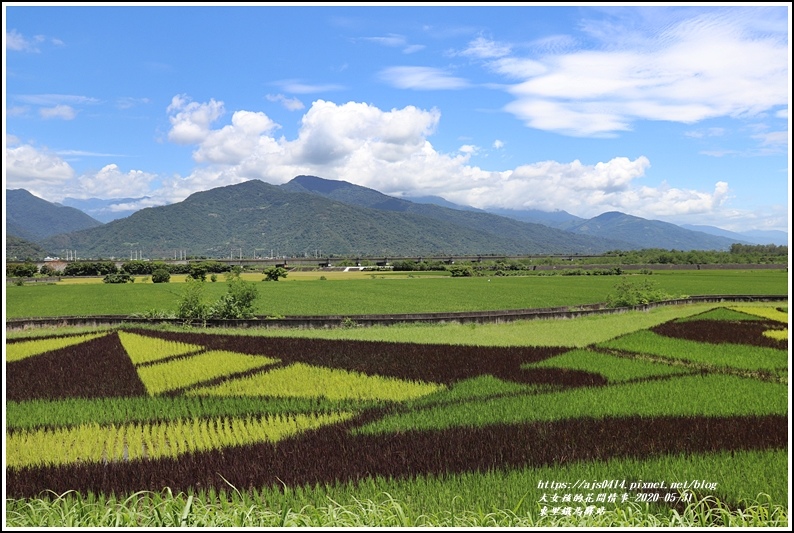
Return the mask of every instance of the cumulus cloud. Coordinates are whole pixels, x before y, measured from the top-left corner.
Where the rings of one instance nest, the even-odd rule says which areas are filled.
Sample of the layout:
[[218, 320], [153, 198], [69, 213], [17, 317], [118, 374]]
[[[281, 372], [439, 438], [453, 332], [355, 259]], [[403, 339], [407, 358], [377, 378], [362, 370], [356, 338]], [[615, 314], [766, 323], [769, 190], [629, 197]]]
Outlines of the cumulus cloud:
[[[275, 138], [278, 125], [261, 112], [239, 111], [233, 115], [232, 124], [208, 131], [194, 152], [197, 161], [205, 164], [187, 177], [166, 181], [165, 186], [175, 200], [179, 195], [256, 178], [273, 183], [283, 183], [300, 174], [311, 174], [330, 179], [344, 180], [397, 196], [439, 195], [455, 203], [482, 208], [526, 208], [550, 210], [562, 209], [583, 217], [595, 216], [605, 211], [618, 210], [639, 216], [705, 213], [721, 208], [729, 197], [727, 184], [720, 182], [713, 191], [699, 191], [669, 187], [663, 183], [657, 186], [638, 185], [652, 164], [644, 155], [633, 160], [621, 156], [595, 163], [544, 161], [511, 169], [487, 170], [470, 164], [470, 158], [481, 149], [474, 145], [462, 145], [452, 154], [439, 153], [429, 141], [441, 118], [439, 110], [422, 110], [412, 106], [385, 111], [366, 103], [350, 102], [342, 104], [317, 99], [304, 115], [296, 139]], [[498, 140], [492, 145], [497, 149], [504, 145]]]
[[224, 114], [223, 102], [217, 102], [213, 99], [207, 103], [201, 104], [194, 102], [185, 95], [178, 95], [173, 97], [171, 103], [167, 109], [172, 127], [168, 134], [169, 140], [178, 144], [193, 144], [201, 142], [209, 133], [210, 124]]
[[[256, 179], [279, 185], [302, 173], [351, 182], [395, 196], [440, 196], [455, 203], [482, 208], [565, 210], [581, 217], [590, 217], [615, 209], [642, 217], [701, 214], [707, 216], [724, 208], [731, 198], [728, 183], [718, 182], [712, 191], [701, 191], [644, 183], [651, 162], [644, 155], [633, 159], [622, 157], [586, 163], [576, 160], [568, 162], [544, 161], [507, 169], [487, 170], [469, 162], [481, 148], [467, 143], [450, 153], [441, 153], [429, 142], [442, 117], [437, 109], [424, 110], [410, 105], [400, 109], [383, 110], [371, 104], [356, 102], [340, 104], [324, 100], [314, 101], [302, 118], [296, 138], [275, 137], [280, 126], [262, 111], [239, 110], [232, 113], [229, 123], [215, 125], [225, 109], [222, 101], [194, 102], [182, 95], [173, 98], [168, 114], [173, 127], [168, 137], [175, 143], [194, 145], [195, 169], [187, 176], [157, 176], [141, 170], [123, 170], [116, 164], [105, 165], [100, 171], [75, 177], [71, 167], [56, 155], [24, 145], [8, 149], [9, 183], [26, 188], [33, 179], [51, 194], [41, 196], [52, 201], [54, 195], [80, 197], [146, 196], [145, 205], [161, 205], [181, 201], [194, 192]], [[492, 144], [498, 150], [502, 141]]]
[[150, 193], [150, 185], [156, 179], [155, 175], [138, 170], [133, 170], [122, 172], [116, 164], [110, 164], [105, 166], [97, 172], [84, 174], [77, 178], [82, 198], [96, 197], [103, 198], [126, 197], [135, 197]]
[[74, 171], [72, 167], [58, 156], [46, 149], [40, 149], [28, 144], [17, 145], [16, 138], [8, 138], [7, 142], [5, 168], [6, 188], [23, 188], [34, 194], [43, 197], [51, 192], [60, 188], [74, 176]]
[[396, 66], [382, 69], [379, 74], [379, 78], [383, 81], [395, 87], [403, 89], [428, 90], [436, 90], [459, 89], [467, 87], [470, 85], [468, 81], [462, 78], [453, 76], [440, 69], [428, 67], [410, 66]]

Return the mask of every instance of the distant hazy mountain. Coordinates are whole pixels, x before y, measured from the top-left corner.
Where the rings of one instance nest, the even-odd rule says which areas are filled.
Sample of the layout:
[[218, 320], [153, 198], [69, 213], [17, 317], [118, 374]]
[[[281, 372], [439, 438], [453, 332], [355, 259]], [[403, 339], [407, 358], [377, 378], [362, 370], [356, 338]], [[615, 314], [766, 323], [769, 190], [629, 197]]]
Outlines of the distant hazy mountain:
[[78, 199], [67, 197], [60, 204], [78, 209], [99, 221], [106, 223], [117, 219], [126, 217], [138, 210], [136, 209], [130, 209], [114, 210], [112, 206], [121, 206], [125, 204], [131, 204], [148, 198], [149, 197], [102, 199], [95, 198], [85, 199]]
[[443, 198], [438, 196], [407, 197], [403, 196], [401, 199], [415, 203], [424, 204], [431, 204], [448, 208], [469, 211], [474, 211], [487, 212], [484, 210], [469, 206], [461, 205], [450, 202]]
[[520, 210], [506, 209], [496, 209], [490, 208], [488, 212], [526, 222], [537, 223], [560, 229], [567, 229], [585, 221], [586, 219], [573, 215], [563, 210], [546, 211], [531, 209]]
[[77, 209], [55, 204], [42, 199], [23, 189], [11, 189], [6, 191], [6, 229], [7, 235], [11, 235], [31, 241], [37, 241], [60, 233], [64, 233], [101, 226], [103, 224]]
[[581, 234], [596, 236], [609, 236], [630, 242], [641, 248], [655, 248], [685, 250], [728, 250], [733, 243], [750, 244], [747, 240], [741, 240], [689, 230], [676, 225], [660, 221], [646, 219], [618, 212], [607, 212], [570, 228], [569, 231]]
[[733, 239], [739, 239], [754, 244], [772, 244], [780, 246], [784, 245], [788, 245], [788, 233], [782, 231], [772, 230], [755, 230], [743, 232], [733, 232], [712, 226], [702, 225], [682, 225], [681, 227], [687, 229], [725, 237]]
[[[189, 255], [212, 257], [250, 256], [257, 250], [292, 256], [342, 254], [359, 255], [410, 256], [415, 255], [498, 254], [599, 253], [612, 249], [631, 249], [631, 245], [609, 240], [577, 235], [539, 225], [523, 223], [493, 215], [454, 210], [430, 205], [415, 204], [347, 183], [315, 178], [278, 186], [256, 180], [193, 194], [183, 201], [172, 205], [142, 209], [129, 216], [95, 228], [56, 236], [43, 242], [47, 249], [74, 249], [83, 257], [127, 257], [130, 249], [143, 250], [145, 257], [172, 257], [176, 250], [186, 250]], [[320, 194], [318, 190], [330, 195], [343, 195], [348, 202], [337, 201]], [[378, 207], [353, 206], [351, 198], [357, 198], [359, 203]]]

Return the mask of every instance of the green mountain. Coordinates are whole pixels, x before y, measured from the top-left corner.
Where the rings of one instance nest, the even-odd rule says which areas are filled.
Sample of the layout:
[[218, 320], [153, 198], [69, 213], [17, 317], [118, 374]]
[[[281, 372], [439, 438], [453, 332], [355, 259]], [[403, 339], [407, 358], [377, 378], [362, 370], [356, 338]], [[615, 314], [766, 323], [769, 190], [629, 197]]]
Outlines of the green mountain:
[[11, 189], [6, 191], [6, 234], [18, 237], [31, 241], [38, 241], [60, 233], [66, 233], [101, 226], [102, 223], [92, 218], [81, 211], [71, 207], [61, 206], [42, 199], [23, 189]]
[[[322, 255], [400, 256], [575, 253], [590, 254], [615, 249], [632, 249], [626, 243], [577, 235], [535, 224], [528, 224], [491, 215], [442, 208], [435, 206], [415, 207], [412, 203], [349, 184], [315, 178], [313, 191], [300, 182], [276, 186], [257, 180], [196, 193], [176, 204], [142, 209], [123, 219], [116, 220], [95, 228], [54, 236], [40, 243], [50, 250], [73, 249], [82, 257], [127, 258], [132, 250], [141, 251], [146, 258], [168, 258], [183, 250], [189, 255], [216, 258], [262, 255], [264, 250], [291, 257]], [[341, 194], [343, 190], [349, 191], [348, 202], [337, 201], [326, 195]], [[358, 205], [351, 205], [350, 196], [357, 198]]]
[[569, 231], [579, 234], [600, 237], [608, 236], [629, 242], [640, 248], [651, 248], [672, 249], [685, 251], [692, 250], [729, 250], [732, 243], [750, 244], [748, 242], [686, 229], [674, 224], [653, 220], [649, 220], [618, 212], [607, 212], [569, 228]]
[[32, 261], [42, 261], [48, 254], [45, 249], [33, 242], [17, 237], [13, 235], [7, 234], [5, 245], [5, 261], [10, 262], [21, 261], [19, 262]]
[[500, 238], [509, 235], [533, 249], [539, 248], [547, 251], [538, 253], [596, 253], [592, 250], [633, 249], [638, 247], [627, 242], [604, 236], [600, 240], [593, 242], [590, 237], [585, 237], [568, 233], [541, 223], [523, 221], [471, 208], [451, 208], [432, 203], [419, 203], [389, 196], [372, 189], [356, 185], [348, 182], [302, 175], [281, 186], [288, 190], [298, 192], [308, 192], [351, 205], [388, 211], [414, 214], [484, 232]]

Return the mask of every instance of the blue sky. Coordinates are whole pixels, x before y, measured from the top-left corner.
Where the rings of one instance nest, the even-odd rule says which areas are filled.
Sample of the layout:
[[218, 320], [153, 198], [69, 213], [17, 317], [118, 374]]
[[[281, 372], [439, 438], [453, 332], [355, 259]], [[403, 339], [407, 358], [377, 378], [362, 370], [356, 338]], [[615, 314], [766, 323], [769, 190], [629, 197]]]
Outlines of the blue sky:
[[790, 4], [695, 6], [653, 4], [618, 7], [589, 4], [557, 6], [535, 4], [471, 5], [226, 5], [46, 6], [4, 2], [4, 180], [7, 189], [24, 188], [45, 199], [150, 197], [133, 205], [141, 207], [179, 202], [193, 192], [255, 179], [279, 185], [301, 174], [344, 180], [397, 196], [437, 195], [455, 203], [484, 208], [564, 210], [586, 219], [610, 210], [681, 224], [707, 224], [735, 231], [772, 229], [788, 231], [790, 186]]

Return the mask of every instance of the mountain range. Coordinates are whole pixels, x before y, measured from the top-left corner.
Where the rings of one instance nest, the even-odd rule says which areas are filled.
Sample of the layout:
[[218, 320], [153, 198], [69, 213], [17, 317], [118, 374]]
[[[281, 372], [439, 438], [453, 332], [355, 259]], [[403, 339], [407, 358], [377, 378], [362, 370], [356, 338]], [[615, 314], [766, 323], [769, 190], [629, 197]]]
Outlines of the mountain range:
[[[169, 258], [181, 254], [214, 258], [264, 256], [326, 256], [335, 255], [386, 256], [574, 254], [595, 254], [613, 250], [652, 248], [687, 250], [728, 250], [733, 243], [768, 244], [737, 234], [720, 235], [615, 212], [605, 213], [588, 221], [565, 212], [520, 211], [495, 213], [453, 204], [439, 197], [399, 198], [347, 182], [310, 176], [299, 176], [279, 186], [255, 180], [196, 193], [175, 204], [141, 209], [125, 217], [103, 223], [75, 208], [47, 202], [22, 189], [7, 190], [6, 217], [8, 235], [34, 242], [53, 256], [64, 250], [76, 250], [79, 257], [125, 258], [141, 249], [148, 258]], [[15, 257], [7, 247], [7, 257]]]

